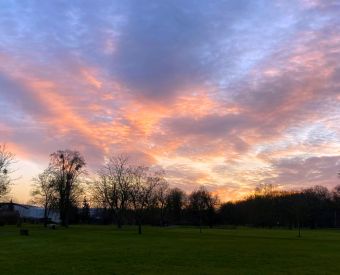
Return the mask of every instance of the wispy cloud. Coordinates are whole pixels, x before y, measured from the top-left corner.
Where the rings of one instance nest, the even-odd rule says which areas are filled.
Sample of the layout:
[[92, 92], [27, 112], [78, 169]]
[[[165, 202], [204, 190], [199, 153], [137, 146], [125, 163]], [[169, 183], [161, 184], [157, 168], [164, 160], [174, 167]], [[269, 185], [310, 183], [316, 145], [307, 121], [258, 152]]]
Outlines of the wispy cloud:
[[340, 34], [339, 3], [335, 1], [302, 0], [298, 1], [134, 1], [29, 1], [10, 1], [1, 3], [0, 16], [0, 121], [1, 141], [7, 142], [22, 160], [30, 160], [38, 167], [43, 166], [50, 153], [60, 148], [72, 148], [82, 150], [92, 170], [102, 163], [105, 154], [128, 152], [140, 161], [161, 165], [167, 170], [169, 181], [190, 191], [202, 183], [227, 199], [237, 198], [250, 191], [259, 183], [272, 182], [287, 188], [298, 188], [315, 184], [335, 185], [337, 180], [334, 174], [339, 167], [340, 145], [340, 93]]

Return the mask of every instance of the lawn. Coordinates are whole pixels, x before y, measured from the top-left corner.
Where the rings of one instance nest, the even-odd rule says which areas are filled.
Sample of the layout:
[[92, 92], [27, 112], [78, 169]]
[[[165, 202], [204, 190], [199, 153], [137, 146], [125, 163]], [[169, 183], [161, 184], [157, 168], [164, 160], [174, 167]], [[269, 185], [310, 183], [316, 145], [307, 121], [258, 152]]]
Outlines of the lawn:
[[324, 230], [304, 230], [302, 238], [297, 238], [297, 232], [288, 230], [271, 230], [243, 228], [237, 229], [204, 229], [202, 235], [197, 228], [174, 227], [170, 228], [145, 227], [142, 235], [137, 234], [136, 228], [130, 227], [119, 230], [112, 226], [73, 226], [68, 229], [47, 230], [39, 226], [24, 226], [30, 229], [30, 236], [20, 236], [16, 227], [10, 226], [0, 227], [0, 274], [111, 274], [285, 274], [340, 274], [340, 231]]

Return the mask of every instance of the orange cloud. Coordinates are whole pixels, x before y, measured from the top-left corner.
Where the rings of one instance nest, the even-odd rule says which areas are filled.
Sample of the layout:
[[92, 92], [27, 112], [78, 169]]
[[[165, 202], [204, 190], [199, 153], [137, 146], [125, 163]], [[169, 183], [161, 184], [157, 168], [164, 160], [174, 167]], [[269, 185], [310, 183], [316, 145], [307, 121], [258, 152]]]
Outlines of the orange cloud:
[[87, 68], [83, 68], [82, 70], [81, 68], [81, 73], [83, 74], [85, 81], [94, 87], [98, 89], [100, 89], [102, 86], [102, 82], [97, 79], [94, 75], [94, 72], [91, 72], [91, 70]]

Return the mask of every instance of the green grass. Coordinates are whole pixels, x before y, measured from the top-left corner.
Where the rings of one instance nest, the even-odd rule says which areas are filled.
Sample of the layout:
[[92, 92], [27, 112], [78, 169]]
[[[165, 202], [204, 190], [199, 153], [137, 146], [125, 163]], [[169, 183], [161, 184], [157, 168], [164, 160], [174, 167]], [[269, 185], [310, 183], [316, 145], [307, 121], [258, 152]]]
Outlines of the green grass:
[[27, 226], [30, 231], [30, 236], [20, 236], [16, 227], [10, 226], [0, 227], [0, 274], [63, 274], [214, 274], [340, 274], [340, 231], [322, 230], [305, 230], [301, 239], [297, 238], [297, 232], [288, 230], [271, 230], [243, 228], [239, 229], [204, 229], [202, 235], [197, 228], [174, 227], [170, 228], [159, 228], [145, 227], [142, 235], [137, 234], [136, 228], [132, 227], [119, 230], [112, 226], [73, 226], [68, 229], [49, 230], [38, 226]]

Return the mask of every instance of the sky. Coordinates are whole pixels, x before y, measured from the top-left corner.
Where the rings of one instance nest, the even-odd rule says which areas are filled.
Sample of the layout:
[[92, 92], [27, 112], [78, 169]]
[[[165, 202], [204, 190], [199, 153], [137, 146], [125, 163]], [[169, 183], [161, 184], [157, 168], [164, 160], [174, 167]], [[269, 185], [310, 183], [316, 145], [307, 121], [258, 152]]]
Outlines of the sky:
[[211, 191], [219, 194], [222, 200], [240, 199], [261, 184], [273, 184], [282, 189], [299, 189], [321, 184], [330, 188], [340, 183], [337, 173], [340, 169], [340, 0], [248, 0], [210, 1], [196, 0], [58, 1], [26, 1], [0, 0], [0, 143], [6, 143], [8, 149], [16, 154], [15, 179], [10, 196], [21, 202], [29, 200], [31, 179], [47, 167], [50, 154], [59, 149], [79, 150], [85, 157], [89, 172], [95, 172], [109, 155], [126, 154], [139, 163], [164, 167], [170, 185], [179, 187], [189, 192], [203, 185]]

